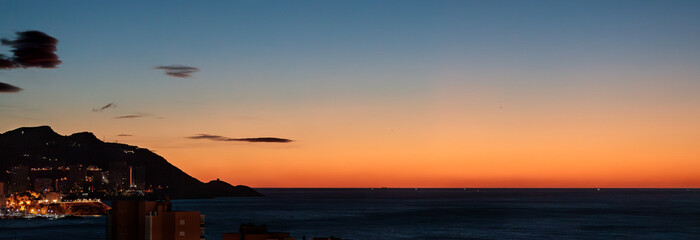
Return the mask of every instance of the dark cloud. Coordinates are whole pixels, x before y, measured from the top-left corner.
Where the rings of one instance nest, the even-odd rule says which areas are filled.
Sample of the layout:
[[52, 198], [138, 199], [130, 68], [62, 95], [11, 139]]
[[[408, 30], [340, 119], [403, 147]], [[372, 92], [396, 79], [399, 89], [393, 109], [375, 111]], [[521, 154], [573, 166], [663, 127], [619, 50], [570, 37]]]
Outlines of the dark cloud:
[[121, 137], [129, 137], [134, 135], [128, 134], [119, 134], [116, 136]]
[[190, 136], [186, 138], [193, 139], [207, 139], [217, 141], [229, 141], [230, 138], [225, 137], [217, 135], [201, 134], [199, 134], [195, 136]]
[[13, 55], [11, 58], [0, 54], [0, 69], [23, 68], [28, 68], [32, 67], [41, 68], [54, 68], [61, 63], [56, 54], [54, 53], [57, 49], [58, 40], [40, 31], [26, 31], [22, 32], [16, 32], [17, 36], [16, 40], [0, 39], [1, 45], [11, 46]]
[[203, 134], [199, 134], [195, 136], [190, 136], [186, 138], [193, 139], [206, 139], [214, 141], [230, 141], [249, 142], [262, 143], [260, 142], [267, 143], [288, 143], [293, 141], [293, 140], [281, 138], [270, 137], [248, 138], [230, 138], [222, 136], [217, 135]]
[[244, 138], [234, 139], [234, 141], [256, 142], [260, 142], [279, 143], [288, 143], [293, 141], [289, 139], [278, 138], [270, 137], [260, 137], [258, 138]]
[[167, 66], [160, 66], [153, 68], [156, 69], [164, 70], [166, 75], [182, 78], [187, 78], [191, 77], [191, 74], [199, 71], [199, 68], [187, 66], [179, 65], [171, 65]]
[[121, 116], [113, 117], [116, 119], [131, 119], [143, 117], [142, 115], [123, 115], [125, 116]]
[[0, 69], [8, 69], [15, 68], [15, 63], [7, 58], [5, 55], [0, 54]]
[[22, 91], [22, 89], [18, 87], [8, 84], [0, 82], [0, 92], [5, 93], [9, 93]]
[[114, 108], [117, 106], [114, 103], [110, 103], [102, 107], [97, 109], [93, 108], [92, 111], [95, 112], [100, 112], [106, 109], [110, 108]]

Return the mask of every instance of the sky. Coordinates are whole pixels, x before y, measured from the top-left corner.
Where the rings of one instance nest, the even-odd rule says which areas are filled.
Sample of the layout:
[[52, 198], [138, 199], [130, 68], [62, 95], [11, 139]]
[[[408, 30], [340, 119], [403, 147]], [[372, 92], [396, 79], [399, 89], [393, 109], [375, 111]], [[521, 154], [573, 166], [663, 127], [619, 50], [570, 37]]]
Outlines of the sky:
[[[58, 40], [55, 53], [61, 64], [46, 68], [22, 65], [0, 70], [0, 82], [17, 88], [0, 93], [0, 133], [25, 126], [48, 125], [63, 136], [88, 130], [103, 140], [148, 148], [203, 182], [219, 178], [230, 183], [262, 187], [700, 187], [700, 27], [700, 1], [224, 1], [0, 1], [0, 37], [9, 41], [19, 38], [18, 32], [40, 31]], [[0, 54], [10, 59], [14, 44], [2, 44]]]

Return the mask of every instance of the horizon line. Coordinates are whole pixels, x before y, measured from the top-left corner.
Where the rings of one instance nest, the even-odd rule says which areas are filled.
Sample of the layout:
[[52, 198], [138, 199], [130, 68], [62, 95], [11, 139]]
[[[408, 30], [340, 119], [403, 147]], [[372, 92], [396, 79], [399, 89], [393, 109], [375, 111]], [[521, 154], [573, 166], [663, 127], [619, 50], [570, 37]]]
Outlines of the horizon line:
[[700, 187], [250, 187], [256, 189], [602, 189], [667, 189], [693, 189], [700, 190]]

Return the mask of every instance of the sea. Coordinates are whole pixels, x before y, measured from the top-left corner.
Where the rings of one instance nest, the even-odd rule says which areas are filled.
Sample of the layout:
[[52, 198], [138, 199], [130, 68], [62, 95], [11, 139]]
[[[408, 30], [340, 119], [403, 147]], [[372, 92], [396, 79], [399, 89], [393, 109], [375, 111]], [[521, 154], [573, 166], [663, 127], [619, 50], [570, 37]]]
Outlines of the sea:
[[[172, 200], [173, 210], [184, 211], [199, 211], [206, 216], [206, 239], [221, 239], [224, 232], [237, 232], [240, 223], [265, 224], [271, 232], [288, 232], [296, 239], [335, 236], [344, 239], [397, 239], [401, 240], [436, 239], [700, 239], [700, 189], [462, 189], [382, 188], [326, 189], [280, 189], [265, 188], [257, 190], [266, 197], [244, 198], [224, 198], [189, 200]], [[105, 239], [106, 217], [88, 217], [80, 219], [39, 220], [0, 220], [0, 239]]]

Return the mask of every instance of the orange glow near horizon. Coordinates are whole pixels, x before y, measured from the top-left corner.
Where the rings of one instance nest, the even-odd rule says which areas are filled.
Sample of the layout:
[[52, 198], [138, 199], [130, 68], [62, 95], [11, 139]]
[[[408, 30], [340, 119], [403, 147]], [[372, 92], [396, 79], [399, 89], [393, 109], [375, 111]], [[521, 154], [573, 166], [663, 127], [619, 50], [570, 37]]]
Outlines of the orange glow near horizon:
[[[445, 111], [422, 117], [404, 118], [410, 113], [396, 112], [392, 115], [381, 115], [379, 110], [374, 114], [373, 109], [353, 110], [346, 115], [339, 115], [317, 122], [289, 121], [312, 131], [297, 131], [287, 135], [297, 136], [297, 142], [289, 144], [261, 144], [214, 142], [197, 142], [198, 146], [189, 148], [168, 148], [159, 153], [184, 170], [203, 181], [220, 178], [231, 183], [262, 187], [502, 187], [512, 188], [549, 187], [560, 188], [663, 188], [667, 187], [694, 188], [700, 187], [700, 161], [700, 131], [696, 128], [687, 128], [699, 119], [697, 113], [679, 113], [677, 109], [656, 108], [648, 105], [643, 109], [630, 109], [623, 105], [610, 105], [605, 111], [585, 105], [570, 111], [542, 111], [539, 116], [518, 112], [519, 104], [510, 104], [516, 110], [497, 108], [482, 111], [482, 115], [455, 114]], [[360, 120], [351, 118], [353, 111], [367, 111], [368, 118]]]
[[[232, 184], [256, 187], [364, 187], [549, 188], [700, 188], [700, 112], [696, 111], [697, 95], [690, 81], [688, 87], [655, 85], [652, 81], [632, 87], [622, 84], [609, 84], [603, 89], [583, 84], [555, 90], [524, 90], [526, 95], [511, 94], [512, 89], [501, 89], [489, 86], [467, 88], [446, 78], [424, 94], [398, 100], [377, 96], [359, 99], [353, 98], [334, 101], [316, 101], [312, 99], [271, 107], [265, 102], [236, 106], [253, 117], [242, 117], [231, 112], [222, 111], [219, 105], [166, 109], [158, 115], [163, 119], [151, 117], [127, 120], [118, 120], [88, 112], [75, 112], [76, 118], [36, 123], [51, 126], [61, 134], [85, 131], [93, 131], [98, 137], [151, 149], [182, 170], [204, 182], [219, 178]], [[198, 134], [215, 134], [233, 138], [246, 137], [278, 137], [294, 139], [293, 143], [261, 143], [225, 142], [185, 138]], [[25, 119], [14, 124], [20, 127], [27, 124]], [[135, 135], [128, 137], [117, 137], [123, 133]]]
[[371, 187], [470, 188], [700, 188], [700, 1], [313, 1], [313, 7], [291, 1], [218, 1], [211, 3], [167, 4], [151, 1], [128, 4], [99, 1], [77, 5], [62, 0], [43, 5], [28, 1], [4, 1], [0, 13], [0, 132], [26, 127], [47, 125], [62, 135], [88, 131], [107, 142], [117, 142], [149, 149], [204, 183], [218, 178], [234, 185], [257, 187], [288, 187], [367, 188]]

